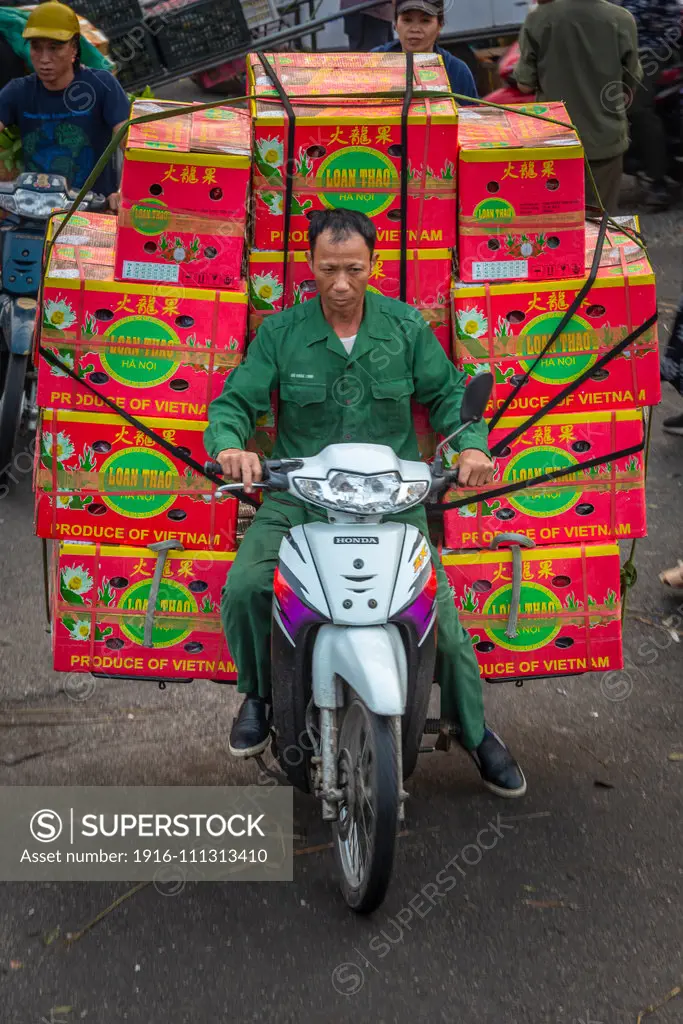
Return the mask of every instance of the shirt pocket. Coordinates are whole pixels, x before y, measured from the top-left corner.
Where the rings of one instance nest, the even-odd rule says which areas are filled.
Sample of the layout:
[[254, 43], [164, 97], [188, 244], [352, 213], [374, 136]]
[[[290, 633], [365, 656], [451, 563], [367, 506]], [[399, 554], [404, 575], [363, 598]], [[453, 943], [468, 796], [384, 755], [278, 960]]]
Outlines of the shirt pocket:
[[415, 389], [413, 377], [401, 377], [393, 379], [372, 382], [371, 387], [373, 399], [373, 408], [369, 426], [372, 437], [376, 439], [407, 432], [412, 424], [411, 399]]
[[287, 382], [280, 385], [281, 415], [287, 420], [290, 430], [297, 432], [312, 432], [318, 434], [329, 424], [330, 415], [327, 400], [327, 388], [324, 384], [303, 382], [291, 383]]

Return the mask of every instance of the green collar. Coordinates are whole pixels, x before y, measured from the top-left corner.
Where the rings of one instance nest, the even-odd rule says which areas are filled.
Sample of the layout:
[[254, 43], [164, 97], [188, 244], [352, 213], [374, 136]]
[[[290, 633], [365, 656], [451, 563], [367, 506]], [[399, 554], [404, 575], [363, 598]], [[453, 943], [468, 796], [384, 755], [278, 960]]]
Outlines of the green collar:
[[332, 330], [323, 313], [320, 297], [310, 300], [305, 304], [306, 345], [309, 346], [321, 341], [326, 341], [326, 348], [348, 361], [357, 359], [373, 347], [373, 340], [391, 340], [393, 336], [389, 325], [379, 310], [379, 297], [370, 292], [365, 292], [364, 313], [350, 357], [348, 356], [337, 334]]

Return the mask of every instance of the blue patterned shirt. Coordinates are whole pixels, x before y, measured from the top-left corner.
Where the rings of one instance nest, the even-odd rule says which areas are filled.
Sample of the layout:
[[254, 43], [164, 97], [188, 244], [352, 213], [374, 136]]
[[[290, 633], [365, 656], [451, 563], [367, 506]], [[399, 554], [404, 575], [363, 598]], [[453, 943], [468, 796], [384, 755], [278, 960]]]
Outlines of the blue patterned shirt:
[[678, 0], [623, 0], [622, 6], [633, 15], [637, 23], [640, 49], [648, 49], [663, 53], [667, 48], [681, 46], [681, 7]]

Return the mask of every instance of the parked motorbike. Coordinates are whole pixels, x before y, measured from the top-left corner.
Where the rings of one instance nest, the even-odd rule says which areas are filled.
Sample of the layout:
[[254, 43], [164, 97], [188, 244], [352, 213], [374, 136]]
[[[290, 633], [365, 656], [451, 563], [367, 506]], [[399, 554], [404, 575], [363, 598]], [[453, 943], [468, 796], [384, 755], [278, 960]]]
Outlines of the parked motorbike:
[[[334, 444], [312, 458], [264, 461], [262, 488], [267, 491], [282, 491], [328, 512], [328, 521], [293, 527], [282, 541], [275, 573], [272, 612], [272, 704], [275, 750], [281, 768], [293, 786], [321, 800], [323, 819], [331, 822], [342, 893], [352, 910], [368, 914], [382, 903], [391, 877], [397, 828], [404, 819], [405, 781], [414, 771], [425, 727], [433, 677], [437, 630], [436, 575], [427, 539], [416, 527], [393, 521], [390, 515], [433, 500], [457, 480], [457, 470], [445, 469], [442, 452], [448, 439], [440, 444], [432, 464], [400, 460], [389, 446], [369, 444]], [[492, 374], [480, 374], [467, 386], [461, 412], [462, 425], [450, 439], [482, 418], [493, 386]], [[241, 491], [241, 483], [218, 487], [219, 492]], [[222, 473], [217, 463], [207, 463], [208, 470]]]
[[[663, 68], [659, 76], [655, 101], [658, 114], [665, 128], [669, 158], [668, 174], [674, 180], [683, 182], [683, 62]], [[497, 71], [504, 85], [484, 97], [485, 101], [506, 105], [536, 102], [534, 94], [522, 93], [517, 86], [514, 76], [514, 70], [520, 55], [519, 45], [516, 41], [500, 59]], [[638, 175], [642, 172], [641, 160], [632, 146], [625, 156], [624, 170], [627, 174]]]
[[[2, 289], [0, 299], [0, 483], [4, 483], [10, 471], [17, 437], [22, 427], [34, 430], [37, 418], [36, 391], [36, 374], [31, 363], [46, 223], [52, 214], [65, 211], [72, 207], [78, 192], [68, 188], [64, 176], [31, 172], [21, 174], [14, 182], [0, 183], [0, 208], [8, 213], [0, 225], [2, 236]], [[106, 197], [89, 192], [79, 206], [78, 210], [103, 210], [108, 206]]]

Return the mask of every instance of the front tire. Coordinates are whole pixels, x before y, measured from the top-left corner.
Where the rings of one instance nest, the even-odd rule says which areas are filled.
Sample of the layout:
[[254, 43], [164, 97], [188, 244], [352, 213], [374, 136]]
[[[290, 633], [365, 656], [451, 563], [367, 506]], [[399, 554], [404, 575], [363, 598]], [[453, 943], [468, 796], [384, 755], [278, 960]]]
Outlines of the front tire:
[[344, 800], [340, 803], [338, 820], [333, 826], [335, 857], [340, 874], [341, 891], [348, 906], [358, 913], [370, 913], [379, 907], [385, 897], [392, 872], [399, 812], [399, 789], [397, 771], [397, 754], [393, 719], [373, 714], [359, 698], [355, 697], [345, 711], [339, 735], [339, 784], [344, 793]]
[[22, 412], [24, 405], [24, 393], [28, 356], [10, 353], [4, 381], [4, 387], [0, 401], [0, 484], [5, 483], [7, 474], [10, 470], [21, 420]]

